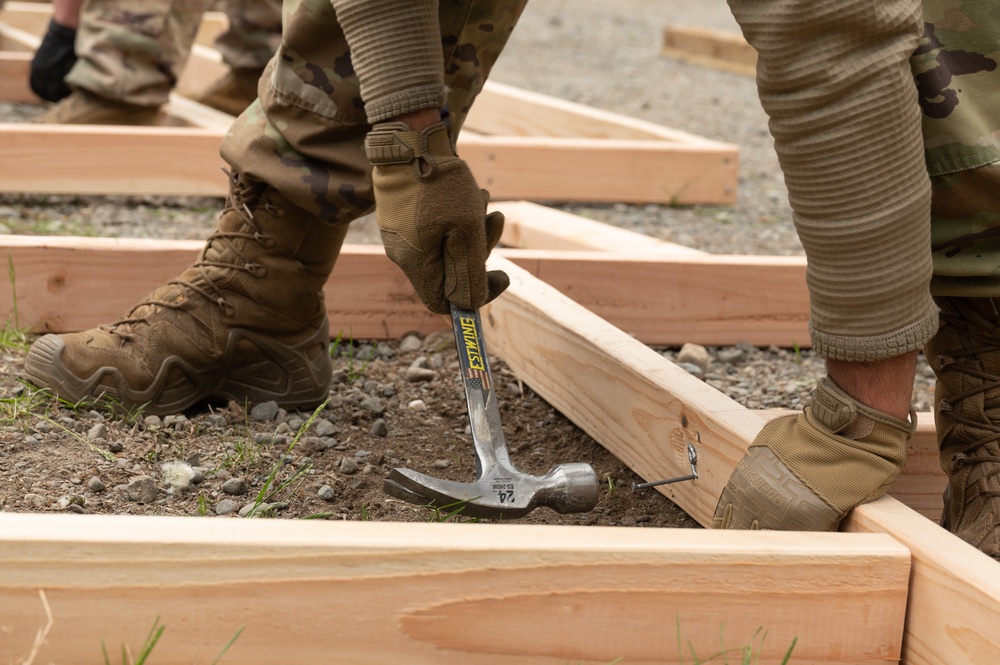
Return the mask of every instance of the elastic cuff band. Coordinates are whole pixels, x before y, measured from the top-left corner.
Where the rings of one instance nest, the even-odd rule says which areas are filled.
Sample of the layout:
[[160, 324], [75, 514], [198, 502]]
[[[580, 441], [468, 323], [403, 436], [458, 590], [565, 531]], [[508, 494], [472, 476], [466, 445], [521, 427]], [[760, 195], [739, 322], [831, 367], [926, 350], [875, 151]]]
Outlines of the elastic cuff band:
[[429, 109], [441, 109], [446, 103], [446, 88], [438, 83], [393, 93], [364, 104], [369, 123], [373, 124], [391, 119], [404, 114]]
[[867, 362], [894, 357], [919, 349], [938, 331], [938, 313], [935, 307], [925, 318], [898, 331], [879, 336], [859, 337], [847, 337], [829, 334], [816, 330], [810, 321], [809, 330], [813, 351], [824, 358], [852, 362]]

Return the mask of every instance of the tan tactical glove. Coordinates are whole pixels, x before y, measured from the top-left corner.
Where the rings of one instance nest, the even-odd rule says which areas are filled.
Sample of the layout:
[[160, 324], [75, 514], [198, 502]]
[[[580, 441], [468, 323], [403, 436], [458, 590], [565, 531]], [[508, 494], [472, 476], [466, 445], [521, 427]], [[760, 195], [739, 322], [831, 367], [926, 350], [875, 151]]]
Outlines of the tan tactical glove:
[[503, 231], [503, 216], [499, 213], [485, 214], [488, 193], [478, 187], [467, 165], [454, 153], [446, 124], [438, 123], [418, 132], [401, 123], [383, 123], [375, 126], [366, 139], [366, 153], [374, 168], [373, 177], [377, 220], [387, 255], [404, 271], [421, 299], [430, 310], [443, 314], [449, 311], [449, 301], [462, 309], [477, 309], [503, 292], [509, 284], [509, 279], [503, 271], [485, 271], [485, 261]]
[[812, 404], [799, 414], [775, 419], [762, 429], [736, 468], [722, 494], [714, 516], [713, 528], [824, 531], [836, 530], [844, 516], [856, 506], [880, 498], [896, 478], [904, 463], [906, 442], [916, 427], [916, 415], [911, 411], [910, 422], [899, 420], [857, 402], [828, 378], [823, 378], [814, 392]]

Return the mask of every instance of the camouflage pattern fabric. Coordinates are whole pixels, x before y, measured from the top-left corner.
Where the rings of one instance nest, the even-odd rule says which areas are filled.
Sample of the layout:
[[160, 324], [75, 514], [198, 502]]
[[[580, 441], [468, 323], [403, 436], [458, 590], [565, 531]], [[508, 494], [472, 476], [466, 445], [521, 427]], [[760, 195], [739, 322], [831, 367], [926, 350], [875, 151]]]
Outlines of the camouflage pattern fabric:
[[[269, 184], [304, 209], [326, 222], [347, 223], [373, 208], [371, 166], [364, 152], [363, 139], [370, 129], [346, 42], [329, 0], [285, 0], [282, 43], [260, 81], [259, 98], [237, 119], [222, 145], [222, 156], [239, 175]], [[439, 0], [439, 14], [448, 98], [447, 103], [453, 136], [457, 136], [464, 119], [519, 18], [527, 0]]]
[[[166, 101], [189, 55], [204, 11], [210, 8], [213, 0], [90, 0], [84, 6], [76, 43], [78, 61], [66, 79], [71, 87], [84, 89], [106, 98], [144, 106], [158, 106]], [[264, 67], [280, 40], [280, 0], [224, 0], [219, 6], [230, 17], [231, 29], [220, 37], [217, 44], [227, 63], [234, 67]]]
[[1000, 163], [1000, 37], [1000, 22], [996, 15], [996, 3], [989, 0], [924, 0], [925, 35], [911, 61], [923, 113], [926, 164], [932, 179], [932, 238], [934, 273], [931, 289], [935, 295], [981, 297], [1000, 296]]

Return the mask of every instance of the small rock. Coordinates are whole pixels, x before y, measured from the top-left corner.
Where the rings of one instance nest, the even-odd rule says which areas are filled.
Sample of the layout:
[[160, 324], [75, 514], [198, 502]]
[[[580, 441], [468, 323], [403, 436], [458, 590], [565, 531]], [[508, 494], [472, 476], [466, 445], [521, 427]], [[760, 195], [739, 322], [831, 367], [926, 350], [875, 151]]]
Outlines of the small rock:
[[428, 359], [424, 356], [420, 356], [411, 363], [409, 367], [415, 369], [429, 369], [430, 365]]
[[239, 508], [238, 504], [233, 500], [229, 499], [221, 499], [216, 505], [215, 510], [216, 514], [221, 516], [231, 514], [237, 511]]
[[104, 492], [106, 488], [105, 484], [97, 477], [95, 476], [90, 478], [87, 484], [89, 490], [96, 493]]
[[299, 431], [304, 423], [304, 419], [298, 416], [293, 416], [286, 420], [285, 424], [289, 427], [290, 431], [297, 432]]
[[30, 435], [26, 435], [23, 441], [27, 446], [34, 446], [38, 445], [39, 441], [36, 437]]
[[388, 435], [388, 429], [386, 423], [384, 419], [378, 418], [372, 425], [369, 432], [372, 436], [385, 437]]
[[150, 415], [145, 417], [143, 421], [145, 427], [150, 429], [155, 428], [159, 428], [163, 426], [163, 422], [159, 416], [154, 415]]
[[421, 339], [415, 335], [410, 334], [403, 337], [399, 346], [399, 351], [402, 353], [406, 353], [418, 351], [422, 348], [423, 343]]
[[107, 443], [108, 450], [112, 453], [119, 453], [123, 451], [123, 445], [119, 442], [113, 441]]
[[738, 347], [733, 347], [731, 348], [723, 349], [719, 350], [716, 356], [720, 363], [735, 364], [743, 361], [746, 356], [746, 352], [742, 349]]
[[47, 503], [46, 499], [42, 496], [38, 494], [34, 493], [29, 493], [24, 496], [24, 501], [30, 504], [35, 507], [40, 508], [44, 507]]
[[209, 425], [213, 427], [222, 428], [228, 426], [228, 420], [225, 416], [221, 414], [214, 413], [209, 415], [206, 419]]
[[231, 478], [223, 483], [221, 488], [224, 493], [231, 495], [244, 495], [249, 491], [249, 487], [245, 480], [241, 478]]
[[448, 468], [450, 465], [450, 460], [440, 459], [433, 462], [431, 466], [435, 469], [442, 470]]
[[153, 478], [146, 476], [137, 476], [129, 482], [126, 492], [128, 497], [135, 502], [148, 504], [154, 502], [158, 497], [159, 491]]
[[711, 360], [707, 349], [702, 345], [691, 343], [685, 343], [677, 354], [677, 364], [689, 363], [696, 365], [700, 368], [703, 374], [707, 369]]
[[686, 371], [690, 374], [699, 378], [701, 378], [704, 376], [704, 372], [700, 366], [696, 364], [692, 363], [684, 362], [678, 362], [677, 366]]
[[251, 419], [255, 421], [273, 421], [277, 416], [279, 407], [275, 401], [269, 401], [254, 405], [251, 411]]
[[358, 407], [374, 415], [381, 415], [385, 410], [385, 405], [380, 398], [369, 396], [362, 400]]
[[335, 426], [327, 419], [317, 419], [313, 426], [313, 430], [316, 436], [320, 437], [320, 438], [333, 436], [337, 431]]
[[346, 475], [351, 475], [357, 473], [359, 467], [357, 462], [354, 458], [348, 457], [343, 457], [340, 463], [340, 472]]
[[433, 381], [437, 378], [437, 374], [434, 370], [414, 367], [408, 367], [405, 373], [405, 379], [409, 382], [413, 383], [418, 382], [426, 382]]
[[349, 384], [349, 376], [346, 370], [340, 369], [334, 371], [332, 375], [333, 385]]
[[318, 489], [318, 497], [326, 501], [331, 501], [335, 500], [336, 496], [335, 490], [331, 486], [327, 485], [324, 485]]
[[87, 433], [87, 439], [92, 442], [96, 439], [100, 438], [103, 439], [107, 439], [108, 431], [106, 424], [100, 423], [93, 426]]
[[423, 400], [419, 399], [415, 399], [408, 403], [408, 408], [415, 411], [423, 411], [427, 410], [427, 405]]

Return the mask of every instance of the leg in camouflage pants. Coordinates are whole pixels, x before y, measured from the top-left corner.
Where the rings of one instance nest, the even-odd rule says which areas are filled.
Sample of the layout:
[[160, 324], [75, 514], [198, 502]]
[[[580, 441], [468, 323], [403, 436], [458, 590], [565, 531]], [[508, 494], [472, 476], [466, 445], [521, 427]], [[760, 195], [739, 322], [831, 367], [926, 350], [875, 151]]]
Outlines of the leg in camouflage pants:
[[[143, 407], [146, 414], [174, 414], [204, 400], [276, 401], [286, 408], [311, 408], [326, 399], [331, 379], [328, 327], [322, 289], [336, 261], [349, 222], [373, 207], [371, 168], [362, 145], [368, 126], [346, 43], [328, 0], [291, 0], [285, 4], [282, 45], [260, 81], [260, 98], [240, 116], [224, 141], [222, 154], [233, 170], [230, 199], [198, 262], [149, 296], [116, 324], [69, 335], [46, 335], [34, 344], [25, 362], [27, 379], [71, 401], [106, 398], [128, 409]], [[525, 4], [495, 0], [440, 0], [439, 7], [445, 74], [453, 134], [457, 133]]]
[[[212, 4], [211, 0], [91, 0], [85, 5], [76, 42], [78, 61], [65, 79], [80, 95], [51, 110], [43, 122], [96, 122], [149, 124], [156, 122], [156, 109], [166, 102], [189, 56], [203, 14]], [[227, 86], [234, 89], [227, 94], [239, 98], [221, 108], [236, 115], [254, 98], [256, 82], [280, 42], [280, 0], [224, 0], [219, 4], [229, 17], [230, 28], [217, 39], [216, 44], [233, 73], [220, 82], [218, 89], [209, 92], [205, 103], [219, 107], [210, 100]], [[98, 106], [88, 113], [87, 106]]]
[[924, 0], [925, 37], [912, 62], [924, 113], [925, 154], [932, 179], [932, 233], [934, 272], [931, 290], [941, 310], [940, 328], [924, 349], [937, 378], [935, 406], [941, 465], [949, 478], [942, 524], [988, 555], [1000, 560], [1000, 155], [998, 103], [1000, 99], [1000, 23], [995, 19], [993, 3], [964, 0]]

